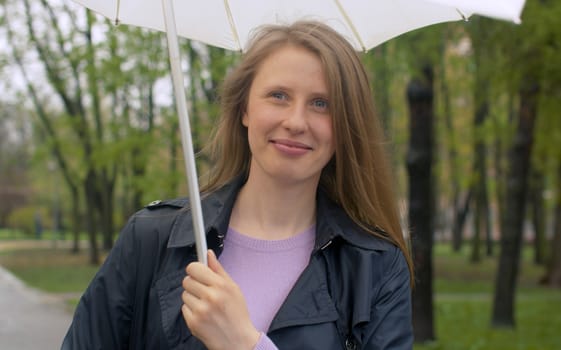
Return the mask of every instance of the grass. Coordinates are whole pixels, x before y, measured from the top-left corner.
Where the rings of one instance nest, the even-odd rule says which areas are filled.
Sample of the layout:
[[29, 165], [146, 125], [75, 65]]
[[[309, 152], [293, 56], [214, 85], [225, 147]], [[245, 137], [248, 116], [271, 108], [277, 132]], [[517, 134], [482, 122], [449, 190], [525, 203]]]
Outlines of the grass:
[[520, 293], [516, 305], [516, 315], [517, 325], [515, 329], [495, 329], [490, 326], [490, 319], [492, 304], [490, 299], [460, 300], [448, 300], [436, 299], [435, 315], [437, 340], [431, 344], [415, 345], [414, 350], [482, 350], [486, 349], [507, 350], [556, 350], [561, 349], [561, 336], [558, 332], [561, 328], [561, 296], [559, 291], [540, 290], [529, 294]]
[[[532, 263], [531, 248], [525, 247], [518, 284], [515, 313], [517, 325], [515, 329], [495, 329], [490, 326], [494, 281], [496, 270], [496, 258], [485, 257], [477, 264], [469, 264], [469, 252], [468, 248], [456, 254], [446, 245], [437, 245], [434, 250], [435, 294], [435, 332], [437, 340], [429, 344], [415, 345], [414, 350], [561, 350], [561, 290], [550, 289], [539, 286], [537, 282], [543, 274], [543, 268]], [[68, 249], [50, 247], [51, 242], [44, 242], [42, 248], [8, 249], [1, 249], [5, 240], [0, 239], [0, 264], [7, 268], [31, 286], [53, 293], [71, 293], [75, 294], [69, 301], [70, 307], [75, 307], [78, 295], [84, 290], [98, 268], [88, 265], [87, 250], [83, 249], [80, 254], [71, 254]]]
[[434, 250], [435, 293], [435, 307], [434, 312], [436, 341], [429, 344], [416, 344], [414, 350], [561, 350], [561, 291], [542, 287], [537, 282], [543, 275], [543, 268], [532, 263], [531, 249], [527, 247], [524, 251], [517, 287], [517, 294], [515, 306], [515, 317], [517, 325], [515, 329], [498, 329], [490, 327], [491, 322], [492, 304], [497, 259], [486, 257], [476, 264], [469, 263], [469, 251], [466, 249], [458, 253], [453, 253], [449, 246], [439, 245]]
[[9, 270], [21, 279], [27, 284], [35, 288], [52, 293], [81, 293], [93, 277], [99, 267], [88, 264], [88, 259], [87, 252], [83, 252], [79, 254], [72, 254], [68, 249], [38, 248], [28, 249], [14, 249], [0, 252], [0, 264]]
[[[49, 230], [43, 230], [41, 234], [41, 238], [39, 239], [33, 234], [26, 234], [19, 230], [10, 229], [4, 228], [0, 228], [0, 242], [4, 240], [16, 241], [21, 240], [38, 240], [47, 241], [52, 240], [71, 239], [70, 234], [61, 232], [56, 232]], [[88, 238], [87, 233], [83, 232], [84, 233], [80, 233], [80, 239], [85, 240]]]

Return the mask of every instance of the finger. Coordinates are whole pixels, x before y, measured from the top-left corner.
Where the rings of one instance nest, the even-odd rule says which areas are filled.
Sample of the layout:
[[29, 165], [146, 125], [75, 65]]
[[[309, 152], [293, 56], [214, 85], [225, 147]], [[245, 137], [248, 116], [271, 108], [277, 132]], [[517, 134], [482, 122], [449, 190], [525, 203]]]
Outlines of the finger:
[[183, 289], [190, 294], [191, 294], [200, 299], [203, 298], [206, 292], [209, 287], [208, 286], [201, 283], [195, 279], [190, 276], [188, 276], [184, 278], [182, 285]]
[[184, 291], [182, 294], [183, 305], [187, 307], [191, 317], [195, 317], [207, 314], [209, 309], [209, 305], [204, 301], [189, 293]]
[[205, 266], [201, 263], [197, 261], [193, 262], [192, 262], [187, 265], [185, 270], [187, 274], [187, 275], [191, 275], [198, 270], [203, 269]]
[[209, 267], [201, 263], [198, 262], [194, 262], [187, 265], [186, 270], [187, 274], [193, 279], [198, 281], [203, 284], [209, 286], [216, 282], [217, 278], [216, 273], [212, 271]]
[[[184, 312], [185, 320], [189, 322], [193, 322], [194, 321], [198, 322], [202, 321], [203, 322], [208, 321], [211, 314], [211, 309], [208, 303], [187, 292], [183, 292], [182, 295], [183, 306], [182, 307], [182, 312]], [[184, 311], [185, 307], [187, 309]]]
[[186, 318], [190, 317], [192, 313], [188, 306], [185, 304], [184, 303], [181, 307], [182, 315], [183, 313], [184, 318]]
[[196, 307], [201, 303], [200, 299], [198, 298], [194, 295], [186, 291], [183, 291], [181, 295], [182, 300], [184, 304], [184, 305], [188, 306], [191, 311], [192, 313]]
[[208, 255], [207, 253], [208, 259], [208, 267], [217, 274], [221, 276], [229, 278], [229, 276], [220, 263], [213, 250], [208, 250]]
[[183, 304], [181, 308], [181, 311], [183, 315], [183, 317], [186, 323], [189, 324], [193, 317], [193, 314], [190, 308], [185, 304]]
[[184, 304], [183, 304], [181, 308], [182, 315], [185, 322], [190, 331], [195, 337], [199, 336], [197, 329], [198, 329], [197, 324], [198, 323], [196, 314], [193, 311], [190, 307]]

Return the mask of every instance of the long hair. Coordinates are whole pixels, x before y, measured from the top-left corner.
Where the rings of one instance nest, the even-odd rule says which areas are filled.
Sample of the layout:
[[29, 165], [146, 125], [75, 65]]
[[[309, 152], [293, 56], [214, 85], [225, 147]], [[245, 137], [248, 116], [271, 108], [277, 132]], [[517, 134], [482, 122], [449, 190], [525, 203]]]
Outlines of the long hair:
[[391, 242], [402, 250], [407, 260], [413, 282], [413, 270], [411, 258], [402, 231], [397, 206], [393, 179], [386, 152], [383, 128], [376, 114], [367, 74], [358, 54], [346, 40], [327, 25], [313, 21], [300, 21], [290, 25], [270, 25], [262, 27], [253, 38], [241, 61], [225, 79], [220, 93], [221, 116], [210, 147], [214, 164], [210, 172], [209, 181], [202, 191], [207, 193], [224, 185], [240, 174], [248, 175], [251, 156], [246, 129], [241, 122], [246, 109], [251, 85], [263, 61], [276, 50], [287, 45], [302, 47], [314, 53], [322, 62], [327, 81], [335, 144], [335, 154], [323, 170], [320, 179], [320, 185], [333, 200], [360, 226], [369, 233]]

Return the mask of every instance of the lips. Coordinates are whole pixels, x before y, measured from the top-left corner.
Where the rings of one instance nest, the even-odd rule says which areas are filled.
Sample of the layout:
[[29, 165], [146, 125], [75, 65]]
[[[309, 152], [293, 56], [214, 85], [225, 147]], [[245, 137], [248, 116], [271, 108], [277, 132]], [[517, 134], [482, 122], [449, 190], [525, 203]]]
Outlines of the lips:
[[269, 141], [274, 145], [276, 149], [285, 154], [292, 156], [302, 155], [314, 149], [312, 147], [306, 144], [299, 142], [290, 140], [282, 139], [277, 139]]

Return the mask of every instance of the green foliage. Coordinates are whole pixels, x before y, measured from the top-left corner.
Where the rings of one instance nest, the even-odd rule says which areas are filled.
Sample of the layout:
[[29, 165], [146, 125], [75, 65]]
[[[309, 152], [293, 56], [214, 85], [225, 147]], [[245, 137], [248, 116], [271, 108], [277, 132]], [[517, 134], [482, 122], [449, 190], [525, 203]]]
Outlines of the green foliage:
[[20, 230], [8, 228], [3, 228], [1, 229], [0, 230], [0, 240], [10, 240], [10, 241], [30, 238], [27, 236]]
[[411, 73], [414, 75], [418, 74], [420, 69], [424, 68], [425, 65], [437, 63], [441, 56], [441, 49], [443, 34], [447, 27], [447, 24], [437, 24], [410, 32], [400, 36], [398, 40], [399, 44], [407, 53], [406, 57], [407, 61], [407, 66], [411, 69]]
[[542, 92], [539, 107], [539, 117], [536, 127], [535, 148], [533, 160], [533, 165], [552, 178], [556, 178], [561, 161], [561, 87], [561, 50], [561, 26], [559, 26], [559, 16], [561, 16], [561, 3], [557, 1], [550, 1], [537, 4], [534, 1], [527, 18], [532, 24], [532, 33], [536, 33], [540, 39], [540, 50], [537, 54], [541, 55], [542, 59], [539, 68], [542, 80], [540, 82]]
[[408, 51], [403, 49], [405, 45], [400, 44], [404, 38], [400, 37], [363, 54], [362, 59], [368, 71], [377, 111], [385, 129], [386, 137], [389, 142], [388, 147], [396, 176], [396, 182], [400, 196], [406, 196], [406, 169], [403, 160], [407, 151], [408, 143], [408, 113], [405, 101], [405, 88], [408, 81], [409, 68], [408, 63]]
[[45, 208], [40, 208], [33, 206], [24, 206], [16, 209], [11, 212], [8, 218], [8, 228], [22, 231], [29, 236], [33, 236], [36, 232], [36, 226], [38, 223], [43, 231], [47, 227], [51, 227], [52, 221], [50, 216]]
[[[48, 49], [43, 59], [52, 65], [52, 78], [30, 76], [39, 98], [33, 126], [33, 137], [27, 148], [34, 152], [30, 174], [35, 192], [34, 202], [42, 206], [52, 203], [54, 195], [59, 197], [66, 214], [71, 210], [67, 178], [82, 190], [86, 172], [91, 169], [115, 175], [115, 222], [118, 227], [136, 207], [131, 208], [132, 196], [140, 191], [142, 202], [185, 195], [185, 178], [177, 118], [169, 84], [169, 65], [164, 35], [159, 32], [123, 25], [117, 27], [100, 16], [93, 17], [94, 34], [103, 34], [93, 42], [93, 54], [85, 44], [84, 11], [68, 12], [66, 7], [55, 7], [57, 16], [66, 23], [59, 38], [41, 4], [34, 5], [33, 21], [40, 29], [36, 43]], [[561, 64], [561, 25], [561, 1], [528, 0], [521, 25], [475, 17], [469, 21], [436, 25], [401, 36], [363, 55], [372, 78], [374, 94], [388, 132], [401, 198], [407, 197], [404, 161], [409, 136], [405, 89], [408, 81], [427, 62], [435, 65], [436, 157], [435, 173], [438, 180], [439, 199], [449, 199], [452, 194], [449, 150], [454, 149], [457, 155], [453, 165], [458, 168], [460, 190], [465, 190], [472, 182], [473, 143], [475, 136], [483, 141], [498, 158], [489, 159], [490, 174], [494, 174], [504, 163], [504, 152], [511, 143], [515, 126], [512, 117], [518, 108], [517, 93], [524, 74], [537, 77], [541, 85], [541, 92], [533, 166], [543, 169], [546, 179], [546, 194], [555, 190], [561, 159]], [[197, 150], [203, 150], [218, 113], [216, 102], [218, 88], [224, 76], [241, 55], [181, 39], [181, 44], [194, 142]], [[471, 269], [462, 269], [466, 261], [450, 259], [449, 253], [437, 252], [436, 285], [438, 294], [491, 293], [496, 263], [490, 259]], [[439, 296], [437, 302], [439, 335], [444, 343], [448, 334], [456, 334], [448, 326], [463, 329], [452, 323], [471, 324], [472, 318], [485, 325], [488, 305], [476, 301], [455, 302]], [[37, 57], [25, 23], [25, 14], [20, 11], [8, 11], [3, 25], [18, 28], [10, 49], [27, 57]], [[473, 126], [476, 72], [483, 83], [491, 106], [488, 120], [476, 131]], [[26, 208], [13, 214], [17, 227], [33, 232], [33, 210]], [[534, 272], [521, 275], [521, 292], [531, 294], [540, 271], [526, 264], [524, 269]], [[467, 332], [472, 339], [471, 348], [482, 348], [477, 338], [489, 345], [493, 336]], [[52, 162], [55, 148], [59, 151], [66, 165], [66, 177], [58, 162]], [[209, 165], [204, 150], [197, 160], [202, 175]], [[54, 131], [50, 135], [41, 119], [38, 107], [42, 108]], [[505, 179], [490, 175], [490, 188], [500, 185]], [[449, 87], [449, 100], [445, 101], [440, 87], [443, 82]], [[450, 137], [445, 117], [449, 111], [454, 137]], [[100, 103], [97, 113], [92, 98], [95, 91], [99, 93]], [[0, 58], [3, 65], [13, 61], [10, 53]], [[70, 100], [70, 105], [63, 104], [62, 89]], [[10, 0], [3, 3], [8, 7], [22, 3]], [[84, 107], [83, 114], [72, 109], [79, 104]], [[30, 102], [29, 90], [19, 94]], [[450, 342], [438, 346], [454, 349], [454, 343]], [[46, 213], [43, 217], [46, 227], [51, 216]], [[485, 312], [477, 319], [472, 312]], [[94, 71], [98, 77], [88, 79]], [[56, 164], [54, 172], [48, 163]], [[451, 266], [448, 273], [442, 266]]]

